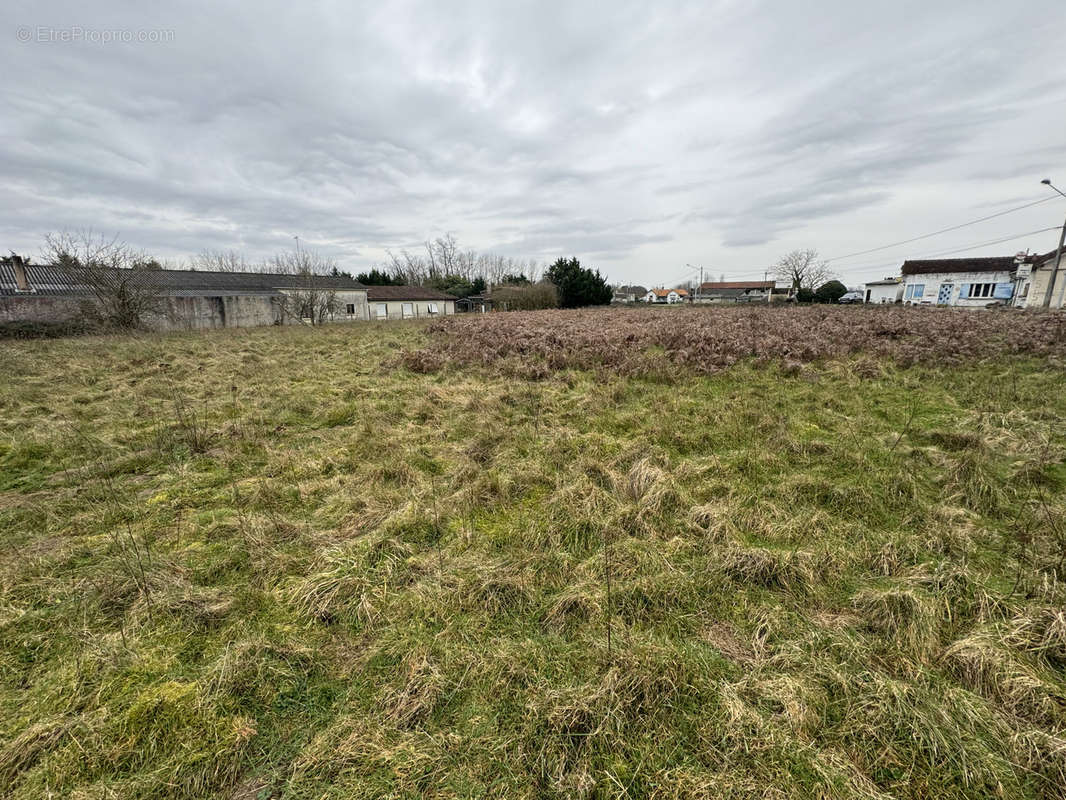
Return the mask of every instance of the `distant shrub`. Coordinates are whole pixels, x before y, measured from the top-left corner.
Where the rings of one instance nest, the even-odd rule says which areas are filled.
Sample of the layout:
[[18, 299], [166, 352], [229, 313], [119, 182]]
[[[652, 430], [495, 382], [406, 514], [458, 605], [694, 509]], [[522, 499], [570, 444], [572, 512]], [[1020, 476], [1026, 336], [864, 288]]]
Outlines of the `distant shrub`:
[[834, 303], [847, 292], [847, 288], [844, 284], [837, 280], [831, 280], [824, 283], [815, 290], [815, 297], [819, 302], [828, 303]]
[[555, 285], [546, 281], [542, 281], [535, 284], [513, 285], [505, 285], [494, 288], [492, 294], [495, 310], [519, 311], [534, 310], [555, 308], [559, 307], [559, 294]]

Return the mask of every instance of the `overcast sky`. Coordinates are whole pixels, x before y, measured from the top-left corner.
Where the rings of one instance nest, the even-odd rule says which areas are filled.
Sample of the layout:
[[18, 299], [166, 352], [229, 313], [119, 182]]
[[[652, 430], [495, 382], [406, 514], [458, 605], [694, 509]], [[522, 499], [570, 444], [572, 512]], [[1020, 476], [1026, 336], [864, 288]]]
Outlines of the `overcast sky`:
[[[551, 2], [290, 2], [220, 3], [30, 2], [3, 0], [0, 57], [0, 249], [38, 253], [46, 231], [91, 227], [169, 259], [203, 250], [237, 248], [256, 259], [293, 246], [294, 234], [354, 272], [384, 260], [386, 248], [417, 247], [422, 240], [451, 231], [465, 246], [544, 261], [571, 254], [617, 281], [663, 284], [689, 277], [692, 263], [716, 278], [752, 279], [794, 247], [816, 247], [826, 257], [840, 257], [1045, 198], [1045, 203], [915, 244], [832, 262], [849, 284], [893, 273], [901, 261], [1063, 224], [1066, 204], [1038, 182], [1051, 176], [1066, 192], [1066, 3], [1061, 0], [893, 0], [889, 2]], [[964, 253], [991, 255], [1054, 248], [1058, 237], [1050, 230]]]

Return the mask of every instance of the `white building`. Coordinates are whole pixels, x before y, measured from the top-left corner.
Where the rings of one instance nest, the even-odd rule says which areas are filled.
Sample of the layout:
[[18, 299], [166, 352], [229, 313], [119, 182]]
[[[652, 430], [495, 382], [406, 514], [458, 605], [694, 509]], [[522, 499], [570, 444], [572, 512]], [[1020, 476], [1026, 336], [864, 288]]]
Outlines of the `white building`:
[[455, 314], [456, 297], [440, 291], [418, 286], [379, 286], [375, 285], [366, 287], [369, 310], [369, 319], [382, 321], [403, 319], [430, 318]]
[[648, 290], [642, 286], [636, 285], [623, 285], [614, 288], [611, 302], [617, 304], [627, 304], [642, 301], [646, 301]]
[[863, 291], [864, 303], [871, 304], [893, 304], [901, 300], [904, 292], [904, 286], [902, 278], [887, 278], [883, 280], [868, 282], [864, 284]]
[[994, 304], [1016, 306], [1016, 296], [1021, 295], [1017, 274], [1019, 263], [1013, 255], [1005, 257], [916, 260], [904, 262], [902, 269], [902, 302], [907, 305], [930, 305], [980, 309]]
[[645, 302], [652, 303], [676, 304], [688, 299], [688, 294], [687, 290], [681, 289], [660, 289], [651, 289], [643, 298]]
[[[1018, 272], [1018, 288], [1017, 305], [1027, 308], [1045, 308], [1045, 301], [1049, 300], [1047, 307], [1061, 310], [1066, 302], [1066, 254], [1064, 254], [1057, 275], [1053, 282], [1052, 277], [1056, 273], [1057, 250], [1053, 250], [1048, 253], [1031, 257], [1031, 265], [1025, 264], [1020, 266]], [[1049, 299], [1048, 294], [1049, 290], [1051, 294]]]
[[769, 302], [771, 294], [775, 288], [775, 281], [752, 281], [748, 282], [704, 282], [699, 285], [694, 296], [693, 301], [697, 303], [750, 302], [765, 303]]

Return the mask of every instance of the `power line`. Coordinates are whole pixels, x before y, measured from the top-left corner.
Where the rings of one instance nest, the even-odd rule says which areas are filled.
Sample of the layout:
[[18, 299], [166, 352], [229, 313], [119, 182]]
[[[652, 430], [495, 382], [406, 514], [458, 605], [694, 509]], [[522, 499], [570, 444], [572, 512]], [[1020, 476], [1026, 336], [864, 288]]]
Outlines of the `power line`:
[[[1060, 230], [1059, 226], [1051, 227], [1017, 234], [932, 253], [926, 253], [903, 257], [903, 261], [927, 259], [964, 252], [1010, 241], [1047, 232]], [[860, 267], [851, 267], [863, 273], [899, 265], [901, 260], [897, 259], [891, 262], [883, 262], [879, 264]]]
[[[967, 227], [996, 218], [1055, 199], [1055, 196], [1050, 196], [963, 223], [907, 239], [868, 249], [826, 259], [826, 263], [838, 261], [880, 251], [930, 238]], [[1055, 227], [1038, 231], [1014, 235], [999, 239], [923, 256], [929, 258], [1001, 243], [1026, 236], [1059, 229]], [[756, 277], [766, 273], [766, 269], [755, 272], [734, 274], [730, 277]], [[896, 262], [862, 269], [862, 271], [882, 269]], [[694, 270], [673, 283], [694, 275]]]
[[879, 251], [929, 238], [986, 221], [1051, 200], [1056, 199], [1053, 195], [1038, 200], [967, 222], [908, 239], [865, 250], [826, 259], [827, 263]]
[[[887, 267], [896, 266], [902, 261], [930, 258], [957, 253], [1003, 243], [1028, 236], [1036, 235], [1047, 232], [1060, 230], [1060, 225], [1047, 228], [1015, 234], [995, 239], [958, 246], [950, 249], [931, 253], [926, 252], [909, 255], [898, 258], [890, 262], [881, 262], [876, 265], [871, 264], [867, 266], [851, 265], [851, 269], [863, 272], [883, 269]], [[754, 277], [763, 274], [763, 271], [737, 274], [730, 277]], [[849, 265], [843, 265], [846, 270]]]
[[681, 282], [694, 276], [699, 272], [699, 267], [685, 273], [679, 278], [675, 280], [663, 284], [664, 287], [672, 287]]

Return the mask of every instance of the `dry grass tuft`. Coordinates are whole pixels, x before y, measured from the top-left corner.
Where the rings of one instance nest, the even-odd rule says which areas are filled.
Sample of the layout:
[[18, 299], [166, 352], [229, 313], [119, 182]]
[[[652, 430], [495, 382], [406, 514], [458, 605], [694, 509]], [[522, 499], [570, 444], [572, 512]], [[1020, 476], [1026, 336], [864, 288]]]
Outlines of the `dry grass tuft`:
[[543, 619], [546, 628], [557, 631], [566, 631], [576, 626], [585, 624], [592, 620], [601, 620], [603, 616], [601, 598], [603, 591], [600, 587], [584, 583], [578, 583], [565, 588], [556, 595], [548, 607]]
[[772, 589], [777, 589], [804, 593], [812, 589], [817, 577], [818, 560], [813, 554], [803, 551], [781, 551], [764, 548], [729, 548], [723, 555], [720, 562], [721, 568], [725, 574], [739, 582]]
[[853, 598], [852, 607], [862, 618], [867, 628], [902, 650], [920, 659], [929, 658], [938, 644], [939, 622], [936, 606], [930, 598], [913, 589], [895, 588], [891, 589], [866, 589]]
[[1043, 608], [1029, 614], [1018, 615], [1009, 621], [1004, 639], [1005, 643], [1009, 646], [1041, 658], [1056, 667], [1066, 667], [1066, 612], [1060, 608]]
[[[665, 483], [666, 473], [652, 462], [650, 458], [644, 458], [635, 463], [627, 473], [623, 488], [624, 496], [630, 501], [640, 505], [647, 495], [660, 484]], [[656, 498], [652, 498], [650, 502], [643, 503], [646, 506], [653, 504]]]
[[323, 623], [344, 622], [371, 623], [377, 618], [376, 604], [388, 591], [390, 585], [394, 588], [412, 581], [421, 571], [413, 559], [414, 546], [394, 538], [378, 534], [326, 551], [322, 557], [322, 569], [296, 582], [288, 591], [288, 597], [303, 613]]
[[975, 692], [995, 702], [1009, 713], [1044, 725], [1059, 726], [1066, 720], [1066, 695], [1063, 690], [1048, 682], [1032, 667], [1001, 647], [992, 631], [979, 631], [952, 644], [944, 653], [944, 662], [966, 686]]
[[399, 671], [400, 683], [386, 688], [381, 697], [381, 705], [386, 716], [402, 728], [412, 728], [424, 723], [443, 697], [446, 683], [443, 673], [425, 652], [414, 652], [406, 657]]
[[29, 769], [46, 753], [55, 747], [68, 733], [75, 723], [75, 719], [67, 716], [44, 720], [32, 724], [6, 743], [0, 750], [0, 790], [9, 791], [19, 773]]
[[487, 565], [466, 581], [461, 591], [466, 600], [466, 605], [480, 609], [494, 616], [499, 616], [525, 612], [531, 608], [534, 591], [529, 578], [520, 573], [491, 565]]
[[737, 663], [749, 664], [755, 661], [755, 653], [750, 644], [738, 636], [733, 626], [724, 622], [717, 622], [709, 625], [700, 631], [700, 638], [713, 646], [725, 657]]
[[1012, 735], [1012, 747], [1016, 761], [1025, 769], [1040, 778], [1039, 796], [1051, 799], [1060, 800], [1066, 797], [1066, 738], [1038, 730], [1025, 730]]

